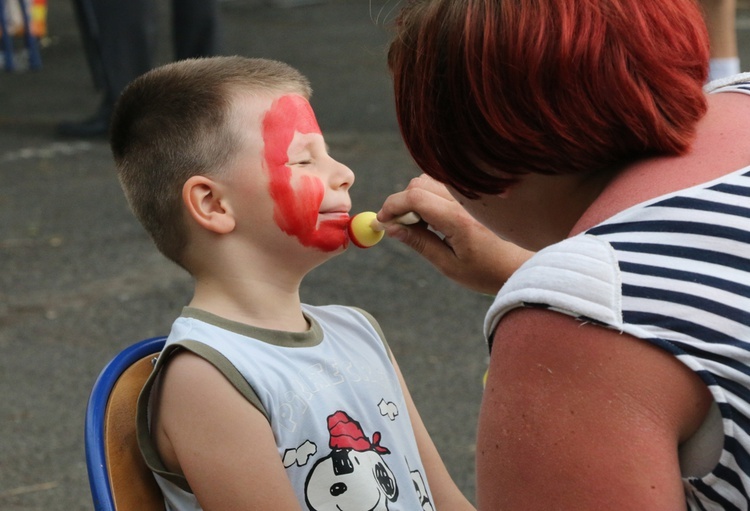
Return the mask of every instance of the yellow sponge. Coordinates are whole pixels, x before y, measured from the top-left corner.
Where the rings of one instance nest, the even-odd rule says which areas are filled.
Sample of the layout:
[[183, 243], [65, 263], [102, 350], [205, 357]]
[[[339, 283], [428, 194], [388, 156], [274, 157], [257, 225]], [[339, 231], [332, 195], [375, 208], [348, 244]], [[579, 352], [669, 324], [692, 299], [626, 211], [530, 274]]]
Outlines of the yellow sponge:
[[381, 224], [377, 221], [376, 212], [361, 212], [350, 219], [348, 230], [349, 237], [354, 244], [361, 248], [368, 248], [373, 246], [379, 242], [384, 236], [384, 232], [381, 228], [377, 230], [372, 227], [376, 226], [380, 228]]

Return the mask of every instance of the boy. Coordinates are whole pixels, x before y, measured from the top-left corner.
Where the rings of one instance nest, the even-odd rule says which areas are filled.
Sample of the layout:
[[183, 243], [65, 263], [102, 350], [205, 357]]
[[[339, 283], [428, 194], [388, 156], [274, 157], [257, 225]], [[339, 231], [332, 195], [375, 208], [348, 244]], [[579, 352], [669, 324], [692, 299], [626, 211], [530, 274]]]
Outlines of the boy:
[[306, 272], [345, 250], [353, 171], [330, 157], [309, 102], [310, 84], [295, 70], [279, 62], [235, 56], [181, 61], [153, 70], [133, 82], [119, 99], [113, 119], [111, 144], [122, 186], [134, 212], [163, 254], [185, 268], [195, 279], [194, 297], [175, 323], [152, 376], [140, 396], [138, 422], [140, 447], [164, 494], [169, 510], [289, 509], [416, 510], [473, 508], [454, 485], [427, 433], [374, 319], [361, 310], [340, 306], [315, 307], [300, 303], [299, 286]]

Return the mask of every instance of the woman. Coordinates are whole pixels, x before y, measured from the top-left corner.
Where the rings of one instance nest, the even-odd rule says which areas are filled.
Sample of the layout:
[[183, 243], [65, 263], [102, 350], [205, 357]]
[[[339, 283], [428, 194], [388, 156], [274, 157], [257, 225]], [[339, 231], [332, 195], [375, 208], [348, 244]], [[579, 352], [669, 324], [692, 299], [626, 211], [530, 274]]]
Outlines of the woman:
[[750, 139], [750, 76], [739, 76], [740, 83], [705, 93], [709, 44], [701, 14], [693, 0], [580, 0], [420, 0], [407, 3], [399, 17], [389, 56], [401, 133], [414, 159], [426, 174], [386, 201], [378, 216], [384, 222], [409, 210], [417, 211], [440, 237], [423, 227], [390, 226], [387, 233], [413, 247], [450, 277], [479, 291], [499, 292], [484, 324], [492, 354], [477, 437], [477, 503], [480, 510], [607, 510], [748, 509], [750, 484]]

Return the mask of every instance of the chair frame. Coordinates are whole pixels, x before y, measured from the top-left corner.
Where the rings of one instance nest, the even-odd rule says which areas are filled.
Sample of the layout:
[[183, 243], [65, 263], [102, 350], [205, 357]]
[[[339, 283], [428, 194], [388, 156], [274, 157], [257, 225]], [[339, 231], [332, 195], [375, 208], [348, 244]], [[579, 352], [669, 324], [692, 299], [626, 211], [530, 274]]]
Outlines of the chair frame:
[[110, 396], [121, 375], [131, 366], [145, 357], [159, 353], [165, 344], [166, 337], [161, 336], [146, 339], [126, 348], [116, 355], [101, 371], [93, 387], [87, 406], [85, 421], [85, 450], [89, 482], [96, 511], [116, 511], [116, 505], [108, 468], [106, 436], [107, 432], [105, 421]]

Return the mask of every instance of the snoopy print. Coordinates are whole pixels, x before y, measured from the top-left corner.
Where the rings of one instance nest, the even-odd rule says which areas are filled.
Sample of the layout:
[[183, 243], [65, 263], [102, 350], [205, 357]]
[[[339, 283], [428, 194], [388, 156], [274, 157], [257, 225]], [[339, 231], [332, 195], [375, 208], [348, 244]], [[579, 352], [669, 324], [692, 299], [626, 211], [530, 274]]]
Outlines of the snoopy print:
[[330, 453], [316, 461], [307, 478], [305, 485], [306, 502], [311, 511], [388, 511], [388, 501], [395, 502], [398, 498], [399, 490], [395, 477], [383, 457], [391, 452], [380, 444], [380, 433], [376, 432], [372, 435], [372, 442], [366, 437], [360, 424], [343, 411], [338, 411], [328, 417], [327, 421], [330, 434]]

